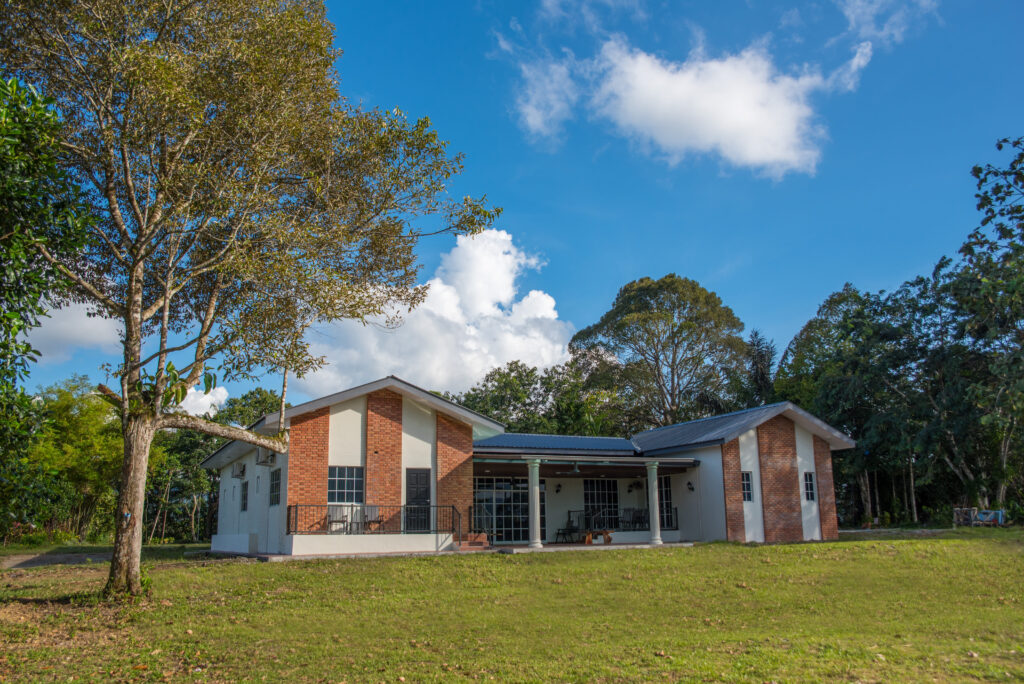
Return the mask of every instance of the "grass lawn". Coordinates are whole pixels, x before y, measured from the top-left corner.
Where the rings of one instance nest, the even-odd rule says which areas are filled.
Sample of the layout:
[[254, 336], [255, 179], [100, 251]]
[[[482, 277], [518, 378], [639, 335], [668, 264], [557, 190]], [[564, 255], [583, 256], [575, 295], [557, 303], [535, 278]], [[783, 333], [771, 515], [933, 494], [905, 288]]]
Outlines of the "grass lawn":
[[[13, 544], [5, 546], [0, 546], [0, 557], [20, 555], [34, 555], [38, 554], [49, 555], [82, 554], [112, 554], [113, 546], [109, 544], [67, 543], [65, 544], [26, 545]], [[186, 551], [201, 551], [209, 549], [209, 543], [179, 544], [143, 545], [143, 560], [158, 560], [181, 559]]]
[[94, 598], [103, 583], [105, 564], [8, 571], [0, 575], [0, 680], [188, 680], [407, 681], [463, 679], [592, 681], [669, 680], [1019, 681], [1024, 678], [1024, 532], [1017, 530], [964, 530], [932, 537], [861, 539], [822, 544], [747, 546], [723, 543], [671, 549], [508, 555], [477, 555], [274, 563], [169, 561], [147, 562], [152, 595], [131, 605], [109, 605]]

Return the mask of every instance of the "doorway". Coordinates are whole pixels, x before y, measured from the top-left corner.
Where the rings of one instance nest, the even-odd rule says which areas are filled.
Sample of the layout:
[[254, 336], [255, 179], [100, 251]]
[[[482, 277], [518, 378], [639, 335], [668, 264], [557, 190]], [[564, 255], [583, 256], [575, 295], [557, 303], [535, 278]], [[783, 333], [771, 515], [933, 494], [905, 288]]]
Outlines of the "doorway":
[[406, 473], [406, 486], [405, 531], [410, 532], [429, 532], [431, 528], [431, 507], [431, 484], [430, 480], [431, 468], [407, 468]]

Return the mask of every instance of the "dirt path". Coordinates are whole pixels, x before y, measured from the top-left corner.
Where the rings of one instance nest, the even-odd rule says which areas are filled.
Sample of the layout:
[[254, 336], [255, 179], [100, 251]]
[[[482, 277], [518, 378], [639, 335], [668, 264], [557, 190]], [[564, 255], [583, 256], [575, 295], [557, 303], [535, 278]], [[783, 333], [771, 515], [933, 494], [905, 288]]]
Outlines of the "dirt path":
[[16, 555], [0, 556], [0, 569], [18, 569], [57, 565], [109, 562], [112, 554], [108, 552], [86, 553], [50, 553], [24, 554]]

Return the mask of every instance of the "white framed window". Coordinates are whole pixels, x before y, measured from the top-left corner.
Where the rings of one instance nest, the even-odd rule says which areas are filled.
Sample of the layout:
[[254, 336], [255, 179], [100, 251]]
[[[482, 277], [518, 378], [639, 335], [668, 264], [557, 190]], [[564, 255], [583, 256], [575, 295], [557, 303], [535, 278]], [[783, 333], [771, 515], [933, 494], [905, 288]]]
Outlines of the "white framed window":
[[280, 504], [281, 492], [281, 469], [279, 468], [271, 471], [269, 485], [269, 506], [275, 506]]
[[363, 467], [330, 466], [328, 474], [328, 503], [364, 503], [364, 471]]
[[741, 484], [742, 500], [745, 502], [753, 502], [752, 473], [748, 471], [743, 471], [741, 474]]
[[815, 480], [815, 474], [812, 472], [804, 472], [804, 492], [806, 501], [816, 501]]

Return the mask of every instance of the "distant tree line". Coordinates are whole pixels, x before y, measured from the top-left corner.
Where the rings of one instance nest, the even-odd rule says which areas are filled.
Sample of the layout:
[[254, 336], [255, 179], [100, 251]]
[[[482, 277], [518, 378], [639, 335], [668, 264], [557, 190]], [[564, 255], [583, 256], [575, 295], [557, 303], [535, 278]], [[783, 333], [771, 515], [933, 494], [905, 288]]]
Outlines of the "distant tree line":
[[949, 522], [953, 505], [1008, 508], [1016, 520], [1024, 519], [1024, 456], [1021, 439], [1024, 404], [1024, 138], [999, 140], [996, 149], [1012, 154], [1005, 166], [986, 165], [973, 168], [981, 221], [954, 257], [943, 258], [931, 273], [906, 282], [891, 292], [866, 293], [849, 284], [828, 298], [778, 357], [775, 345], [755, 329], [744, 339], [742, 322], [718, 296], [689, 279], [670, 274], [658, 280], [643, 278], [623, 286], [607, 314], [572, 338], [570, 361], [542, 371], [517, 361], [489, 372], [478, 385], [451, 398], [505, 423], [511, 431], [625, 436], [644, 429], [789, 399], [856, 438], [857, 448], [835, 454], [837, 501], [843, 525], [854, 525], [877, 518], [886, 523]]

